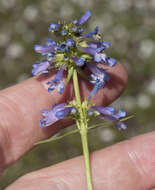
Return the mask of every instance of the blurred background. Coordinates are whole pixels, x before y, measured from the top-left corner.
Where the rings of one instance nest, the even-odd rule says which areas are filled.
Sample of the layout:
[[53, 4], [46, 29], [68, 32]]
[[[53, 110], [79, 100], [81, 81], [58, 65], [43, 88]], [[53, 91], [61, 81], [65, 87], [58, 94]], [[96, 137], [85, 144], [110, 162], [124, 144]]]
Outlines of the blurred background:
[[[34, 52], [33, 48], [34, 44], [39, 44], [44, 43], [47, 38], [51, 36], [48, 30], [49, 23], [58, 20], [65, 20], [70, 21], [75, 18], [79, 18], [86, 10], [91, 9], [93, 16], [87, 26], [89, 30], [93, 30], [96, 25], [98, 25], [105, 41], [109, 41], [113, 46], [107, 51], [108, 55], [115, 57], [125, 66], [129, 74], [129, 80], [127, 89], [121, 97], [114, 103], [117, 108], [121, 107], [127, 111], [128, 115], [136, 113], [135, 117], [126, 122], [128, 129], [122, 132], [118, 132], [114, 126], [110, 127], [102, 127], [92, 130], [89, 134], [90, 151], [94, 151], [100, 149], [136, 135], [154, 130], [155, 124], [155, 71], [155, 0], [66, 0], [0, 0], [0, 89], [2, 89], [26, 79], [31, 76], [32, 64], [39, 60], [39, 56]], [[5, 171], [0, 184], [0, 190], [4, 189], [8, 184], [12, 183], [15, 179], [24, 174], [59, 162], [82, 154], [80, 139], [79, 135], [76, 134], [65, 138], [61, 141], [54, 142], [47, 144], [41, 145], [27, 154], [15, 164]]]

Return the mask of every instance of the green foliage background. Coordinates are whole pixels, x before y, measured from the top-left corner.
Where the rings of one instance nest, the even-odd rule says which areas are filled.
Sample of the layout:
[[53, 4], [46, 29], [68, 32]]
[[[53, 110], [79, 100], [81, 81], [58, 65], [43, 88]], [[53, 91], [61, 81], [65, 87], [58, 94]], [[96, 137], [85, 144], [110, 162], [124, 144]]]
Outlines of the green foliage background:
[[[143, 133], [154, 130], [155, 122], [155, 100], [155, 76], [154, 72], [155, 68], [155, 1], [153, 0], [64, 0], [14, 0], [1, 0], [0, 3], [0, 76], [0, 88], [2, 89], [26, 79], [31, 76], [32, 64], [36, 62], [40, 57], [34, 53], [33, 47], [35, 43], [43, 43], [50, 35], [48, 31], [49, 22], [60, 20], [71, 20], [74, 18], [79, 18], [85, 11], [89, 9], [93, 12], [93, 16], [88, 25], [88, 29], [91, 30], [98, 24], [105, 41], [111, 42], [112, 48], [108, 51], [109, 55], [117, 58], [126, 68], [129, 74], [129, 80], [127, 89], [121, 97], [114, 103], [116, 107], [120, 107], [126, 110], [128, 114], [136, 113], [136, 117], [127, 122], [128, 128], [125, 132], [118, 132], [114, 126], [109, 128], [100, 128], [92, 130], [89, 135], [90, 150], [93, 151], [103, 148], [121, 140]], [[78, 134], [66, 138], [61, 141], [55, 142], [49, 144], [41, 145], [27, 154], [15, 164], [5, 171], [0, 184], [0, 189], [4, 189], [9, 184], [13, 182], [18, 177], [31, 171], [39, 169], [82, 154], [80, 139]]]

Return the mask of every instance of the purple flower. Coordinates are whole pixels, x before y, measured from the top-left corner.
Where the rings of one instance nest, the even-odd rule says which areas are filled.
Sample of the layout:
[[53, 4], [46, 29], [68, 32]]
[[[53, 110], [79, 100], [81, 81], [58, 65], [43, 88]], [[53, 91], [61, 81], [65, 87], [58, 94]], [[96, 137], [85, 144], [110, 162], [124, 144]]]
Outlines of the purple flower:
[[82, 51], [91, 55], [94, 56], [96, 52], [96, 48], [86, 47], [82, 47], [82, 49], [81, 47]]
[[55, 41], [54, 40], [49, 38], [46, 42], [46, 45], [36, 45], [35, 44], [34, 49], [37, 53], [41, 53], [43, 56], [47, 54], [48, 53], [50, 53], [54, 51], [56, 45], [57, 45]]
[[61, 24], [51, 23], [49, 27], [49, 31], [54, 32], [59, 31], [61, 29], [62, 25]]
[[111, 58], [104, 53], [101, 52], [106, 48], [103, 46], [102, 46], [98, 48], [86, 47], [82, 48], [82, 49], [84, 52], [89, 54], [93, 56], [94, 57], [94, 61], [97, 62], [99, 62], [109, 66], [113, 66], [117, 63], [116, 59], [112, 58]]
[[95, 64], [91, 63], [87, 63], [87, 66], [91, 72], [92, 72], [91, 77], [92, 78], [90, 82], [95, 85], [94, 86], [94, 87], [89, 96], [89, 98], [92, 98], [98, 90], [102, 87], [104, 88], [104, 87], [106, 83], [110, 78], [108, 74], [106, 73], [104, 69], [97, 67]]
[[102, 41], [104, 42], [99, 42], [93, 41], [95, 42], [88, 42], [88, 46], [91, 48], [98, 49], [96, 48], [101, 48], [102, 46], [103, 50], [109, 48], [110, 47], [110, 43], [108, 42]]
[[85, 23], [86, 21], [87, 23], [87, 21], [91, 16], [91, 14], [92, 16], [91, 11], [90, 12], [89, 10], [85, 12], [83, 16], [82, 16], [78, 22], [78, 25], [81, 25]]
[[37, 64], [33, 64], [32, 66], [33, 66], [32, 74], [35, 75], [39, 75], [43, 74], [48, 73], [48, 67], [50, 66], [50, 62], [48, 61], [44, 61]]
[[76, 65], [80, 67], [84, 65], [85, 61], [85, 58], [81, 57], [80, 58], [74, 57], [73, 60]]
[[126, 129], [127, 128], [125, 124], [119, 120], [121, 119], [119, 118], [122, 118], [126, 116], [126, 112], [120, 109], [119, 109], [117, 114], [115, 108], [114, 108], [110, 106], [105, 107], [99, 106], [93, 106], [92, 108], [99, 112], [100, 114], [100, 118], [103, 119], [107, 119], [115, 123], [119, 130], [124, 129]]
[[63, 42], [60, 44], [61, 45], [57, 47], [57, 50], [62, 51], [60, 52], [64, 52], [63, 53], [68, 51], [68, 48], [65, 42]]
[[67, 47], [71, 47], [75, 45], [75, 41], [71, 39], [68, 39], [66, 43]]
[[64, 66], [62, 66], [57, 73], [54, 79], [48, 82], [47, 84], [51, 84], [50, 85], [48, 89], [48, 92], [50, 92], [54, 90], [56, 87], [58, 91], [61, 95], [64, 90], [64, 86], [65, 88], [64, 82], [62, 80], [63, 78]]
[[48, 53], [46, 54], [46, 58], [49, 62], [50, 61], [54, 58], [55, 54], [51, 52], [52, 53]]
[[37, 53], [47, 53], [55, 51], [54, 50], [54, 46], [48, 46], [40, 45], [36, 45], [35, 44], [34, 49]]
[[67, 35], [67, 30], [62, 30], [61, 33], [62, 37], [63, 36]]
[[96, 27], [93, 31], [86, 34], [82, 35], [82, 38], [92, 38], [94, 35], [98, 34], [98, 26], [96, 26]]
[[55, 41], [53, 39], [49, 38], [48, 40], [47, 38], [46, 44], [47, 46], [51, 46], [55, 47], [57, 45]]
[[72, 21], [73, 24], [77, 24], [78, 22], [78, 20], [76, 19]]
[[65, 108], [65, 105], [67, 104], [63, 103], [62, 104], [54, 105], [52, 109], [50, 110], [45, 110], [41, 111], [41, 113], [44, 118], [40, 120], [39, 126], [40, 125], [42, 127], [46, 127], [51, 125], [57, 121], [64, 118], [65, 116], [69, 114], [69, 112], [73, 109], [71, 108]]
[[77, 32], [78, 28], [77, 26], [73, 27], [71, 29], [73, 32]]

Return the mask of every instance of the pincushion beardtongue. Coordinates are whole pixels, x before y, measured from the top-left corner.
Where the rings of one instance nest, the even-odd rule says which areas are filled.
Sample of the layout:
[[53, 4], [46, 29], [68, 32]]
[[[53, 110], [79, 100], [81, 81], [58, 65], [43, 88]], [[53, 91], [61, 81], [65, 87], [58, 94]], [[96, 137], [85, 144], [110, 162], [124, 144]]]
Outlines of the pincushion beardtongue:
[[[105, 87], [105, 86], [110, 79], [110, 77], [106, 69], [100, 68], [98, 65], [99, 62], [104, 65], [107, 65], [109, 69], [117, 64], [117, 61], [113, 58], [110, 57], [105, 54], [105, 50], [110, 47], [110, 43], [102, 40], [100, 35], [98, 25], [92, 32], [84, 33], [85, 29], [84, 30], [83, 25], [91, 18], [91, 11], [86, 11], [80, 19], [76, 19], [68, 24], [65, 22], [51, 23], [49, 27], [49, 31], [61, 38], [60, 42], [57, 42], [50, 38], [47, 40], [45, 45], [35, 45], [34, 48], [36, 52], [41, 54], [44, 58], [44, 60], [37, 64], [34, 63], [32, 73], [34, 75], [48, 74], [47, 73], [57, 70], [56, 76], [51, 80], [47, 84], [49, 85], [48, 90], [50, 93], [57, 89], [59, 94], [63, 93], [65, 87], [72, 78], [73, 82], [75, 96], [75, 100], [65, 103], [58, 104], [53, 106], [51, 110], [43, 110], [41, 113], [43, 117], [39, 122], [40, 127], [45, 128], [62, 119], [68, 117], [75, 120], [78, 129], [81, 135], [85, 165], [86, 173], [87, 184], [89, 190], [93, 190], [91, 171], [90, 165], [88, 143], [87, 139], [88, 127], [88, 122], [91, 116], [97, 116], [103, 119], [107, 119], [114, 122], [119, 129], [125, 129], [126, 125], [120, 121], [120, 118], [125, 117], [126, 113], [120, 109], [117, 114], [115, 109], [111, 107], [100, 107], [89, 103], [89, 100], [96, 94], [98, 90]], [[84, 66], [91, 72], [90, 77], [90, 83], [94, 86], [88, 98], [81, 102], [81, 97], [79, 88], [78, 73], [82, 74], [82, 76], [86, 75], [83, 69]], [[63, 82], [63, 76], [64, 70], [68, 74], [65, 82]]]

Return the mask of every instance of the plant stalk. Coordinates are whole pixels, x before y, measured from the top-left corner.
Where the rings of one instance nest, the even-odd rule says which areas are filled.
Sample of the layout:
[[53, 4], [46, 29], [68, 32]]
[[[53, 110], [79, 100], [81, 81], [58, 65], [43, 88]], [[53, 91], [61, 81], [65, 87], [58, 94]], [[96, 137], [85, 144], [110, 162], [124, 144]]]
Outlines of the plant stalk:
[[77, 75], [77, 71], [75, 70], [74, 69], [73, 76], [73, 80], [75, 95], [77, 104], [79, 107], [78, 112], [79, 110], [79, 116], [80, 116], [79, 120], [76, 121], [77, 125], [78, 129], [79, 128], [81, 136], [83, 151], [85, 167], [86, 178], [87, 182], [88, 190], [93, 190], [92, 179], [91, 169], [90, 164], [89, 151], [88, 144], [87, 131], [88, 133], [87, 120], [86, 115], [82, 107], [80, 92], [79, 87], [78, 79]]

